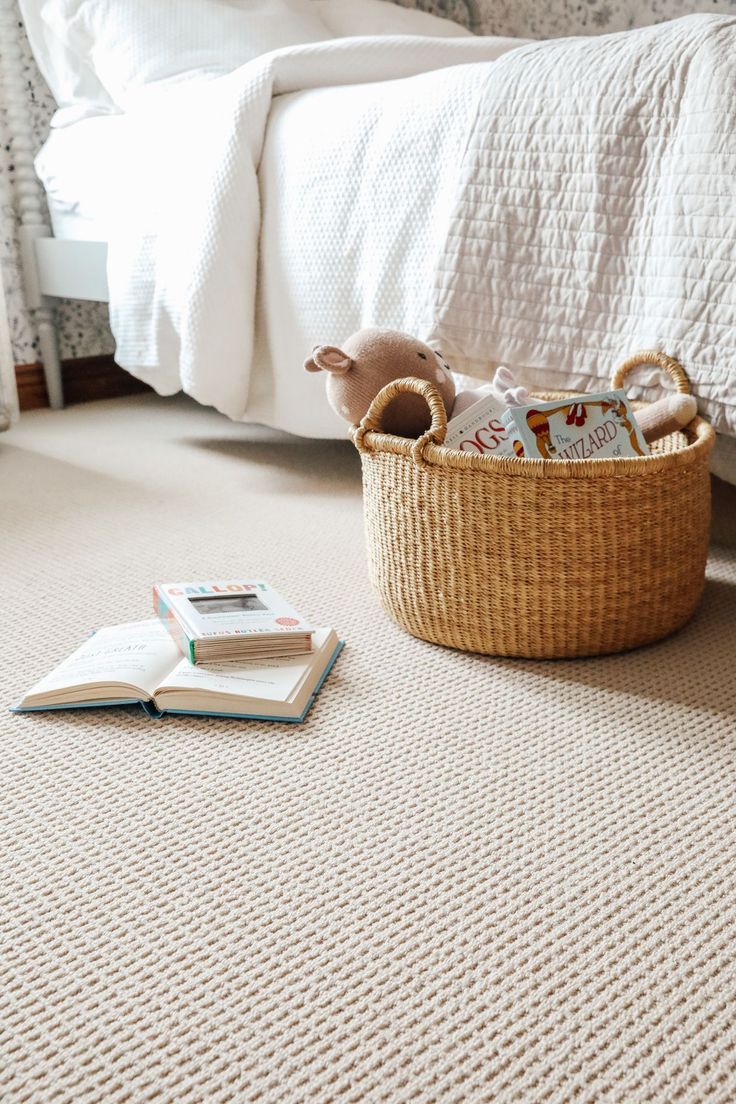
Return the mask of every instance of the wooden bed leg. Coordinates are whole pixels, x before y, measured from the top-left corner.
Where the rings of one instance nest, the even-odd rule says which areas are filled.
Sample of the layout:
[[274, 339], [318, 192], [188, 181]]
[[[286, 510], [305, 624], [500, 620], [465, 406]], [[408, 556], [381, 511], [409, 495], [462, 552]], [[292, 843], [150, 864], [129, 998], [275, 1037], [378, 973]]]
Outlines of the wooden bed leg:
[[49, 307], [43, 307], [35, 312], [35, 317], [38, 333], [42, 363], [50, 407], [58, 410], [64, 407], [63, 387], [61, 361], [55, 319], [55, 311]]

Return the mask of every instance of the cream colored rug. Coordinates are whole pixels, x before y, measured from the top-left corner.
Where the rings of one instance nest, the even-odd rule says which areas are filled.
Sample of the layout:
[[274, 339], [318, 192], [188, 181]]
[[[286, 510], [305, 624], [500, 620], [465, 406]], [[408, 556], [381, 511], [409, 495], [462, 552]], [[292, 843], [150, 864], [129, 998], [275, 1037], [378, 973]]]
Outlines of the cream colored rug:
[[244, 574], [266, 576], [317, 624], [333, 624], [348, 643], [306, 724], [295, 727], [188, 718], [152, 722], [136, 709], [0, 717], [0, 1098], [4, 1102], [274, 1101], [467, 1102], [733, 1102], [736, 1098], [736, 550], [714, 547], [706, 594], [697, 618], [672, 640], [639, 652], [601, 660], [537, 663], [458, 655], [411, 639], [384, 618], [369, 591], [364, 566], [358, 458], [349, 445], [302, 442], [235, 425], [186, 401], [141, 397], [30, 415], [0, 440], [3, 706], [11, 702], [97, 625], [148, 616], [151, 580]]

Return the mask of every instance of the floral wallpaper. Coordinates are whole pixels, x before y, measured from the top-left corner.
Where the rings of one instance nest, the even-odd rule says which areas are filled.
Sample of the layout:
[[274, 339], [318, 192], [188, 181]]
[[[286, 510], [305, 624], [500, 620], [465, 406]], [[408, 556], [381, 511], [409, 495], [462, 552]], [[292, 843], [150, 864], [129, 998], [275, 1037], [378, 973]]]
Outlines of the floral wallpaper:
[[[445, 8], [445, 13], [465, 23], [478, 33], [537, 38], [563, 37], [570, 35], [607, 33], [643, 26], [697, 12], [732, 14], [736, 12], [736, 0], [467, 0], [457, 4], [469, 13], [465, 19]], [[419, 6], [443, 15], [443, 0], [422, 0], [416, 5], [403, 1], [405, 6]]]
[[[24, 305], [17, 239], [17, 220], [13, 206], [14, 183], [13, 135], [8, 132], [7, 119], [0, 99], [0, 258], [14, 360], [16, 364], [33, 363], [38, 359], [38, 340], [30, 317]], [[108, 353], [114, 351], [114, 342], [109, 329], [106, 304], [98, 304], [62, 301], [57, 314], [62, 358], [71, 358]], [[48, 132], [49, 121], [55, 109], [54, 101], [34, 62], [18, 12], [17, 24], [26, 84], [28, 109], [36, 148], [40, 148]]]
[[[640, 26], [698, 11], [727, 14], [736, 13], [736, 0], [542, 0], [401, 0], [405, 7], [418, 7], [455, 19], [478, 33], [542, 38], [581, 34], [597, 34]], [[14, 360], [17, 364], [33, 362], [38, 358], [37, 337], [24, 305], [17, 248], [16, 221], [13, 205], [13, 142], [0, 100], [0, 254]], [[81, 357], [114, 351], [114, 344], [107, 322], [107, 310], [103, 304], [61, 302], [58, 314], [62, 357]], [[50, 95], [35, 65], [18, 17], [18, 23], [30, 118], [37, 147], [43, 142], [54, 106]]]

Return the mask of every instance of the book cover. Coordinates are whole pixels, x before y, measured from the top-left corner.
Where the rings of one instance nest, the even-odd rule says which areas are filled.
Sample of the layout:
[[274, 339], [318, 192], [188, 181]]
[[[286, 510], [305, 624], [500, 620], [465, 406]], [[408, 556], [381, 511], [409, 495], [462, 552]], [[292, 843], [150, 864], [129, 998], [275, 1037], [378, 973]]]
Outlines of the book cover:
[[550, 459], [581, 459], [647, 456], [649, 451], [625, 392], [618, 390], [599, 394], [585, 395], [524, 406], [509, 407], [502, 416], [502, 421], [508, 432], [514, 453], [520, 457]]
[[271, 648], [282, 648], [309, 650], [313, 627], [269, 584], [261, 580], [238, 580], [154, 584], [153, 588], [154, 610], [182, 651], [194, 663], [198, 657], [197, 644], [205, 645], [200, 651], [208, 651], [208, 645], [230, 642], [237, 650], [247, 649], [249, 637], [255, 648], [259, 639]]
[[448, 423], [444, 446], [475, 455], [485, 455], [508, 456], [514, 455], [509, 431], [502, 421], [504, 407], [492, 394], [488, 394], [477, 401]]

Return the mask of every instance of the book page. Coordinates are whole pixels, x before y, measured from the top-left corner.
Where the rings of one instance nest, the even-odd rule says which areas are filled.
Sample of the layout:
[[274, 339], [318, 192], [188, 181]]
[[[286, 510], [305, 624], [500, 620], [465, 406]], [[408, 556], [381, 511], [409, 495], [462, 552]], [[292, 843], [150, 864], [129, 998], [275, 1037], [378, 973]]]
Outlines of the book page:
[[181, 653], [164, 627], [156, 619], [102, 628], [87, 639], [75, 652], [35, 685], [26, 697], [42, 695], [69, 687], [86, 686], [98, 684], [123, 683], [139, 689], [141, 698], [150, 698], [155, 688], [181, 658]]
[[311, 672], [323, 669], [325, 662], [324, 648], [331, 630], [317, 629], [314, 636], [314, 652], [295, 656], [240, 662], [231, 661], [224, 663], [193, 666], [187, 659], [182, 659], [158, 690], [189, 690], [243, 698], [287, 702], [294, 696]]

